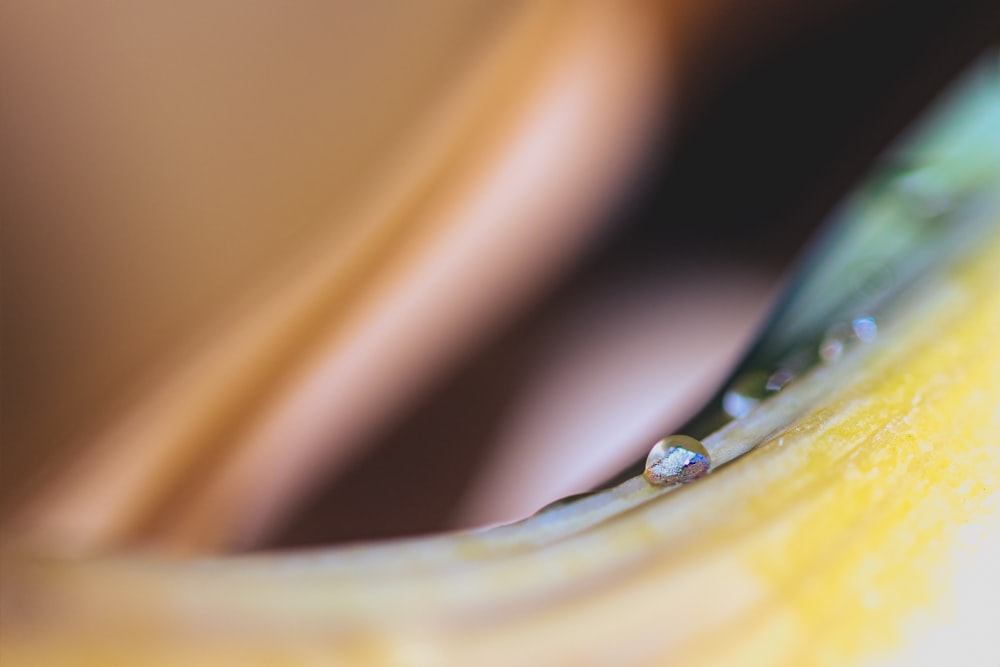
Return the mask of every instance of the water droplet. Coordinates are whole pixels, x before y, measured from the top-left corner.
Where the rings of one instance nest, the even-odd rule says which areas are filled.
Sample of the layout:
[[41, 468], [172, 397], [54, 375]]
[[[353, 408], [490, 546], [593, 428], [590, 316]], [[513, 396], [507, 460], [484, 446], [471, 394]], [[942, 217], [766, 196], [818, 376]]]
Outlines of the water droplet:
[[818, 354], [821, 360], [826, 363], [834, 363], [840, 360], [844, 353], [848, 342], [853, 335], [853, 331], [844, 323], [839, 323], [828, 329], [819, 346]]
[[732, 383], [723, 395], [722, 404], [723, 410], [733, 418], [740, 418], [744, 416], [763, 399], [770, 393], [766, 387], [770, 376], [765, 372], [752, 372], [740, 377]]
[[820, 358], [826, 363], [833, 363], [839, 360], [843, 356], [844, 346], [843, 341], [837, 338], [828, 338], [823, 341], [820, 346], [819, 353]]
[[863, 315], [854, 318], [849, 324], [842, 322], [831, 327], [826, 333], [819, 347], [818, 353], [821, 360], [826, 363], [833, 363], [839, 361], [849, 345], [855, 342], [867, 343], [875, 340], [878, 334], [878, 329], [875, 317]]
[[868, 316], [862, 316], [854, 319], [852, 323], [852, 327], [854, 335], [859, 341], [867, 343], [873, 341], [877, 336], [878, 330], [877, 324], [874, 317]]
[[649, 483], [656, 486], [665, 486], [688, 483], [706, 475], [710, 468], [710, 457], [703, 444], [694, 438], [683, 435], [672, 435], [661, 440], [652, 448], [647, 458], [644, 476]]
[[779, 391], [795, 377], [795, 373], [790, 369], [785, 367], [781, 367], [769, 376], [764, 389], [770, 392], [775, 392]]
[[723, 397], [723, 408], [726, 413], [734, 418], [739, 418], [749, 413], [752, 408], [758, 404], [758, 400], [744, 395], [737, 391], [731, 389], [726, 392]]

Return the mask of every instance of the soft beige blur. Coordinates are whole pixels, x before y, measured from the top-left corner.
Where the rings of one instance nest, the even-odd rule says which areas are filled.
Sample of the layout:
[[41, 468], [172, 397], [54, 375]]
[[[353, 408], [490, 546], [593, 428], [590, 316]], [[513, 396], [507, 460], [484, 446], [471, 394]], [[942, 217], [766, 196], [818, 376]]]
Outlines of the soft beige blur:
[[377, 5], [241, 3], [6, 3], [0, 37], [4, 105], [3, 200], [10, 208], [5, 257], [10, 288], [4, 305], [7, 400], [19, 404], [4, 417], [11, 441], [47, 443], [77, 436], [107, 419], [137, 386], [171, 370], [184, 353], [255, 302], [265, 288], [296, 268], [294, 259], [321, 236], [340, 246], [356, 231], [345, 211], [377, 186], [391, 162], [393, 146], [407, 138], [407, 130], [425, 118], [476, 49], [469, 34], [487, 41], [517, 13], [486, 3], [381, 3]]
[[664, 79], [661, 23], [647, 4], [566, 6], [441, 2], [436, 5], [397, 3], [375, 8], [177, 7], [67, 11], [67, 7], [7, 7], [9, 33], [4, 84], [14, 98], [4, 171], [11, 173], [8, 281], [18, 286], [6, 309], [6, 436], [17, 465], [7, 468], [22, 482], [54, 448], [86, 445], [85, 455], [28, 519], [33, 530], [82, 547], [161, 533], [183, 545], [241, 542], [258, 535], [334, 456], [537, 286], [580, 248], [649, 128]]
[[593, 239], [604, 210], [639, 162], [654, 128], [660, 127], [673, 82], [709, 71], [720, 55], [788, 23], [784, 2], [610, 2], [297, 2], [133, 3], [6, 0], [0, 7], [0, 203], [3, 220], [3, 465], [0, 486], [5, 519], [60, 549], [97, 549], [139, 543], [198, 550], [253, 545], [325, 476], [346, 463], [362, 438], [554, 279]]

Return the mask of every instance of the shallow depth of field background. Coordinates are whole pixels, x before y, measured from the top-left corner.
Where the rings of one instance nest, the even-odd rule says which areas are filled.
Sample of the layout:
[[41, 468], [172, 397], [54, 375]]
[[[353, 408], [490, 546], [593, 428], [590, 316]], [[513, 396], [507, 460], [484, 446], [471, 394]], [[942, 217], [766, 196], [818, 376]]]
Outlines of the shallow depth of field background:
[[[95, 510], [77, 503], [65, 534], [105, 536], [92, 542], [184, 543], [224, 549], [303, 545], [426, 532], [516, 519], [563, 495], [583, 491], [632, 460], [701, 405], [753, 335], [797, 249], [883, 146], [987, 39], [982, 2], [823, 2], [804, 10], [785, 3], [583, 3], [570, 9], [486, 2], [218, 3], [6, 2], [0, 5], [0, 179], [2, 327], [0, 513], [14, 524], [36, 499], [59, 535], [62, 480], [92, 472]], [[135, 480], [150, 511], [115, 508], [113, 488]], [[243, 533], [204, 537], [236, 517]]]

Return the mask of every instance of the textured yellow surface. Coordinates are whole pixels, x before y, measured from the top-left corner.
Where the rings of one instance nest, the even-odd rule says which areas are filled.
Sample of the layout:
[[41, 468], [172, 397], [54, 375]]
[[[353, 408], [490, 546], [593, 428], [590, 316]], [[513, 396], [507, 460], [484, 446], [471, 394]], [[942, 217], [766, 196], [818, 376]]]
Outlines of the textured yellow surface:
[[[512, 529], [308, 554], [187, 563], [146, 561], [140, 558], [71, 563], [8, 559], [4, 574], [12, 573], [4, 593], [4, 655], [17, 665], [209, 664], [710, 665], [1000, 664], [1000, 650], [989, 621], [1000, 599], [995, 563], [1000, 550], [1000, 346], [1000, 243], [995, 240], [957, 271], [929, 282], [881, 331], [879, 340], [806, 377], [747, 417], [760, 423], [803, 400], [802, 416], [773, 431], [757, 449], [676, 492], [608, 493], [602, 502], [621, 504], [614, 517], [560, 532], [544, 515]], [[738, 423], [728, 430], [730, 439], [747, 435]]]

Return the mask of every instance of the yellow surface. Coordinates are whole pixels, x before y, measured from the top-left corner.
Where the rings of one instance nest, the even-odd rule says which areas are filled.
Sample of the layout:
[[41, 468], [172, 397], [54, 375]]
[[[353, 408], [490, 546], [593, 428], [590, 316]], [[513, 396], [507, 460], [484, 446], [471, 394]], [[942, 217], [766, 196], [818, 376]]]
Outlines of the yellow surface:
[[[990, 620], [1000, 600], [995, 563], [1000, 550], [1000, 290], [1000, 242], [995, 240], [961, 269], [921, 290], [873, 343], [812, 374], [754, 411], [759, 417], [821, 389], [822, 398], [752, 452], [678, 492], [647, 496], [609, 520], [544, 543], [461, 554], [457, 545], [503, 539], [499, 532], [299, 556], [220, 560], [200, 564], [152, 562], [138, 558], [72, 563], [8, 559], [3, 611], [4, 653], [14, 665], [221, 664], [549, 665], [652, 664], [719, 665], [1000, 664], [1000, 647]], [[540, 530], [538, 520], [523, 529]]]

